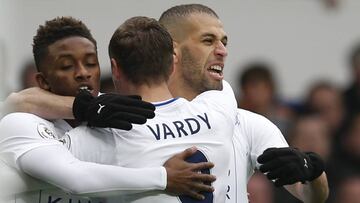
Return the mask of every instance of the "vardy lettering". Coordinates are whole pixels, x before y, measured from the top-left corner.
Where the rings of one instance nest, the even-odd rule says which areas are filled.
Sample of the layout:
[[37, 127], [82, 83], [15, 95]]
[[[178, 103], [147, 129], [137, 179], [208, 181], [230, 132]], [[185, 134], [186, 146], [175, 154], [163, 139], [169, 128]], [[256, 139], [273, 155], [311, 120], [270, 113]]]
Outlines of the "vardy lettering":
[[155, 126], [146, 125], [154, 136], [156, 140], [175, 138], [191, 135], [193, 135], [199, 132], [201, 128], [204, 128], [211, 129], [211, 127], [210, 122], [206, 113], [202, 114], [204, 115], [197, 115], [196, 117], [190, 118], [186, 118], [183, 120], [179, 120], [167, 123], [155, 124]]

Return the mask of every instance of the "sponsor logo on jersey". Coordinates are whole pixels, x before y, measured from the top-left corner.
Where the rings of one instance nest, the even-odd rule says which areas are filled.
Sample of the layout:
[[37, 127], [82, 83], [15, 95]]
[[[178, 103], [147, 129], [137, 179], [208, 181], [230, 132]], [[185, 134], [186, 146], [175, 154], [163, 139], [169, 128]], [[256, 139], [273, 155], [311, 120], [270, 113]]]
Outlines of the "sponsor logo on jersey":
[[41, 190], [39, 191], [35, 191], [18, 194], [15, 195], [15, 197], [14, 202], [19, 203], [105, 203], [104, 199], [98, 198], [92, 198], [76, 196], [72, 196], [61, 191], [51, 190]]
[[54, 133], [44, 124], [43, 123], [39, 123], [37, 126], [37, 130], [40, 136], [45, 139], [56, 139], [56, 137]]

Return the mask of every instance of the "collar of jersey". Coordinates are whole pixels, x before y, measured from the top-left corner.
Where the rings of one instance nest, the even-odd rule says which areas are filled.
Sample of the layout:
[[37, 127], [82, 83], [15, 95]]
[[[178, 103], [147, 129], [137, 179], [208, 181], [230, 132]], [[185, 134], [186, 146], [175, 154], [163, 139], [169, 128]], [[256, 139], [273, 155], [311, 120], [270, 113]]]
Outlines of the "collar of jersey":
[[160, 102], [153, 102], [154, 106], [157, 107], [166, 105], [171, 103], [177, 100], [179, 97], [175, 97], [177, 98], [171, 98], [171, 99]]

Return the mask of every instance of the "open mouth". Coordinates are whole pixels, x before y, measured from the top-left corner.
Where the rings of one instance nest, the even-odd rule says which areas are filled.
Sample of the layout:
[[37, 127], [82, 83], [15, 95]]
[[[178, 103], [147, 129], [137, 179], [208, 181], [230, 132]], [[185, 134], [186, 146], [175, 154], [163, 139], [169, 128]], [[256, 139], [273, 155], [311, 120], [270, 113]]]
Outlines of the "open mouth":
[[212, 65], [214, 66], [210, 66], [208, 69], [209, 72], [212, 77], [217, 80], [222, 80], [223, 78], [223, 67], [219, 65]]
[[210, 66], [208, 70], [212, 72], [218, 73], [218, 74], [222, 75], [223, 73], [223, 67], [222, 67], [218, 65], [212, 65], [214, 66]]
[[85, 91], [83, 90], [90, 92], [91, 93], [93, 89], [89, 86], [85, 85], [79, 87], [79, 91]]

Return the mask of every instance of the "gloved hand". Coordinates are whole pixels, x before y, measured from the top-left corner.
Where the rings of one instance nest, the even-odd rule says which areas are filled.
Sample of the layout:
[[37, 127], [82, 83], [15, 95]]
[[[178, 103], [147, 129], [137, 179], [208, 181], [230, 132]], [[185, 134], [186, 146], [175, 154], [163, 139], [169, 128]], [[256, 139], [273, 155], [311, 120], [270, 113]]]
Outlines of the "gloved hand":
[[268, 179], [273, 180], [277, 187], [294, 183], [299, 182], [305, 183], [307, 181], [311, 181], [315, 179], [321, 175], [324, 171], [325, 165], [322, 159], [316, 154], [312, 152], [302, 152], [296, 148], [288, 147], [283, 148], [270, 148], [265, 150], [262, 155], [259, 156], [257, 160], [261, 165], [259, 169], [262, 173], [265, 173]]
[[141, 96], [125, 96], [114, 94], [103, 94], [98, 97], [93, 97], [87, 90], [82, 90], [75, 98], [73, 105], [73, 114], [76, 120], [81, 122], [86, 121], [89, 126], [98, 127], [105, 127], [116, 128], [126, 130], [130, 130], [132, 127], [132, 123], [139, 124], [144, 124], [146, 120], [155, 116], [154, 109], [155, 111], [155, 106], [152, 104], [141, 100]]

